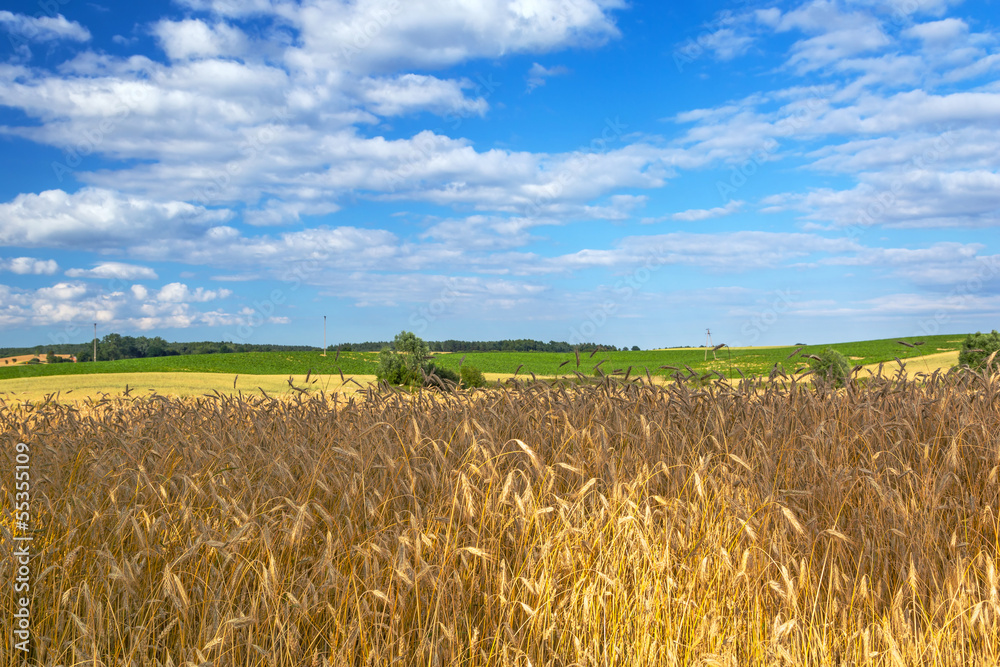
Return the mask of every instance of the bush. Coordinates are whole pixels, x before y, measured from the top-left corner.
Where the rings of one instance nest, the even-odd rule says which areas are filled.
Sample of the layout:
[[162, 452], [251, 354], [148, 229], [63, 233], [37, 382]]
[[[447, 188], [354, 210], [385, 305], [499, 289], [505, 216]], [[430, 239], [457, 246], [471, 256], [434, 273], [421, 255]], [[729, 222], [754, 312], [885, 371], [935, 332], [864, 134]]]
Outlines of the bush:
[[825, 384], [836, 387], [844, 387], [850, 374], [850, 365], [846, 357], [836, 350], [829, 348], [815, 358], [810, 359], [810, 366], [814, 373], [814, 382], [818, 384]]
[[485, 386], [486, 382], [484, 375], [479, 369], [471, 365], [463, 365], [460, 370], [460, 376], [462, 384], [468, 388], [477, 388]]
[[[989, 334], [978, 333], [967, 336], [963, 343], [959, 358], [959, 365], [969, 367], [975, 370], [984, 370], [986, 362], [990, 355], [1000, 350], [1000, 333], [994, 330]], [[998, 360], [994, 358], [994, 365], [999, 364]]]
[[377, 374], [378, 379], [394, 385], [418, 385], [423, 383], [423, 376], [426, 371], [424, 361], [429, 355], [427, 344], [413, 333], [404, 331], [396, 335], [392, 347], [383, 349], [380, 353]]
[[448, 383], [452, 383], [457, 386], [461, 380], [459, 374], [449, 369], [435, 366], [432, 362], [424, 368], [424, 377], [423, 382], [424, 386], [441, 388], [443, 384], [447, 387]]
[[399, 385], [408, 384], [412, 381], [401, 355], [388, 348], [384, 348], [379, 355], [379, 365], [376, 373], [379, 380], [394, 385]]

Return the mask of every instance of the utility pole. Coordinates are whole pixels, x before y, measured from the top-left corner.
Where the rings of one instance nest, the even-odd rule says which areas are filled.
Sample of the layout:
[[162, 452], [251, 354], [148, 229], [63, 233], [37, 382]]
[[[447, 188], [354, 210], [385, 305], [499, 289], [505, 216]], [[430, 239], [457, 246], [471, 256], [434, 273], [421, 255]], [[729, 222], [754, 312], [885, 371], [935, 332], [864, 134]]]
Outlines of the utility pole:
[[95, 321], [94, 326], [94, 333], [93, 354], [93, 361], [97, 363], [97, 324]]
[[327, 345], [326, 340], [326, 325], [327, 317], [325, 314], [323, 318], [324, 322], [324, 338], [323, 336], [324, 341], [323, 352], [322, 356], [326, 356]]
[[[707, 355], [710, 348], [714, 348], [713, 341], [712, 341], [710, 329], [706, 329], [707, 338], [706, 342], [705, 361], [707, 361]], [[712, 349], [713, 359], [717, 359], [716, 354], [714, 349]]]

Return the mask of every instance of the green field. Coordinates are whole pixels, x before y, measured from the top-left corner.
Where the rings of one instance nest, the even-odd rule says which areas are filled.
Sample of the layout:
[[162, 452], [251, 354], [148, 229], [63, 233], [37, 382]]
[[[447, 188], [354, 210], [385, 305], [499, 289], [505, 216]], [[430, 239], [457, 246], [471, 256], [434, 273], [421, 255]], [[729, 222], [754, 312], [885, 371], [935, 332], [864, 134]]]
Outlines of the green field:
[[[487, 373], [551, 376], [570, 375], [576, 370], [592, 376], [596, 365], [606, 374], [632, 369], [632, 374], [644, 374], [647, 368], [652, 375], [666, 376], [676, 372], [660, 366], [690, 367], [699, 372], [716, 370], [728, 376], [768, 374], [776, 364], [788, 373], [806, 365], [801, 355], [818, 353], [831, 346], [851, 359], [852, 364], [863, 365], [906, 359], [960, 349], [964, 335], [954, 334], [919, 338], [890, 339], [807, 346], [788, 360], [797, 347], [721, 349], [705, 361], [705, 350], [698, 348], [671, 350], [583, 353], [578, 364], [575, 354], [539, 352], [496, 352], [435, 355], [434, 362], [442, 367], [457, 369], [463, 361]], [[244, 353], [191, 355], [90, 363], [25, 365], [0, 367], [0, 380], [58, 375], [105, 373], [185, 372], [260, 375], [304, 375], [310, 371], [315, 374], [375, 375], [378, 352], [329, 353], [325, 358], [318, 352], [252, 352]], [[918, 348], [900, 345], [898, 339], [913, 343], [924, 341]]]
[[[914, 337], [806, 346], [791, 359], [787, 359], [798, 347], [719, 349], [714, 356], [702, 348], [629, 352], [602, 352], [581, 354], [578, 368], [576, 355], [560, 353], [476, 353], [443, 355], [435, 357], [435, 362], [445, 367], [457, 369], [464, 355], [466, 364], [472, 364], [484, 372], [512, 374], [523, 364], [519, 373], [542, 375], [569, 375], [575, 370], [591, 376], [599, 362], [601, 371], [607, 374], [632, 367], [632, 374], [645, 374], [645, 368], [653, 375], [670, 375], [676, 371], [658, 368], [667, 365], [682, 368], [686, 365], [697, 371], [717, 370], [728, 376], [738, 377], [740, 372], [749, 376], [769, 373], [777, 363], [784, 371], [793, 371], [804, 366], [808, 360], [800, 359], [801, 355], [819, 353], [828, 348], [836, 349], [849, 358], [854, 365], [865, 365], [906, 359], [960, 349], [964, 336], [955, 334], [920, 338]], [[923, 345], [910, 348], [900, 344], [899, 339], [912, 344], [923, 340]]]
[[311, 352], [259, 352], [173, 356], [100, 362], [27, 365], [0, 367], [0, 380], [5, 379], [74, 374], [112, 373], [181, 372], [268, 375], [304, 375], [311, 370], [313, 374], [337, 374], [342, 371], [346, 375], [375, 374], [378, 352], [359, 352], [341, 353], [338, 358], [333, 350], [323, 357], [319, 351]]

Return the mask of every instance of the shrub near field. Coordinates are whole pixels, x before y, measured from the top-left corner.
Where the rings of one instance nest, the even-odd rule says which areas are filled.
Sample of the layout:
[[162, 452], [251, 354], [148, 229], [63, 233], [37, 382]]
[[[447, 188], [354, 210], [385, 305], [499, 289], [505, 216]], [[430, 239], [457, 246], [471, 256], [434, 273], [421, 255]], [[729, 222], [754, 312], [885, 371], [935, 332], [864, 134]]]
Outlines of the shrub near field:
[[[684, 386], [654, 387], [610, 383], [564, 390], [535, 384], [467, 394], [369, 395], [362, 401], [235, 399], [103, 401], [82, 412], [59, 404], [0, 405], [1, 500], [11, 503], [14, 442], [32, 445], [33, 525], [38, 527], [32, 584], [33, 659], [39, 664], [103, 664], [329, 665], [689, 665], [996, 665], [1000, 660], [1000, 601], [997, 596], [1000, 387], [980, 378], [947, 376], [920, 384], [880, 379], [838, 392], [748, 382], [693, 392]], [[1, 558], [0, 577], [12, 582], [11, 558]], [[4, 595], [0, 614], [12, 619], [13, 595]], [[2, 623], [0, 641], [11, 647], [11, 626]]]

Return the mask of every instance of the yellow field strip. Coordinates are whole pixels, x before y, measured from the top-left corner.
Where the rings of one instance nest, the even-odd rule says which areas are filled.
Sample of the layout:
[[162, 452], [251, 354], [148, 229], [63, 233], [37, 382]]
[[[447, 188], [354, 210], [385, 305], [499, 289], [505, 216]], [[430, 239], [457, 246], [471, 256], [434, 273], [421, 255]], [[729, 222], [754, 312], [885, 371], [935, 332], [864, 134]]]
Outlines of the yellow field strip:
[[[54, 376], [0, 380], [0, 399], [38, 401], [58, 392], [60, 401], [79, 401], [107, 394], [113, 397], [122, 395], [128, 386], [131, 396], [147, 395], [153, 392], [166, 396], [197, 396], [217, 391], [221, 393], [259, 393], [260, 388], [272, 396], [295, 395], [295, 391], [289, 387], [287, 375], [234, 375], [214, 373], [169, 372], [165, 373], [122, 373]], [[376, 376], [362, 375], [344, 377], [356, 381], [343, 383], [339, 375], [312, 375], [308, 387], [313, 391], [321, 390], [346, 394], [354, 393], [374, 382]], [[305, 375], [295, 375], [292, 380], [296, 387], [305, 388]]]
[[[936, 369], [946, 373], [952, 366], [958, 365], [959, 351], [951, 351], [904, 360], [907, 377], [912, 378], [918, 373], [932, 374]], [[883, 375], [895, 375], [899, 367], [896, 361], [890, 361], [883, 364]], [[878, 373], [879, 363], [864, 366], [858, 377], [867, 377], [865, 371], [869, 370], [873, 373]]]

